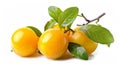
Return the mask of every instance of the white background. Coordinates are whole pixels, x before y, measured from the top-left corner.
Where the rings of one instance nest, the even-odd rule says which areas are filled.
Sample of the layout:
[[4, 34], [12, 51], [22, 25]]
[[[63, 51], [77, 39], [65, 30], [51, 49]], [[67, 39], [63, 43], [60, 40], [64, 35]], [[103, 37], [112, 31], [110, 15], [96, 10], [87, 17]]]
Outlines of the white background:
[[[4, 66], [15, 67], [38, 67], [43, 67], [47, 66], [52, 67], [64, 67], [62, 66], [71, 67], [75, 66], [84, 67], [103, 67], [107, 66], [112, 67], [119, 67], [120, 65], [120, 29], [120, 15], [119, 0], [0, 0], [0, 67], [6, 67]], [[52, 60], [48, 59], [43, 56], [31, 57], [26, 58], [22, 57], [20, 57], [13, 52], [9, 51], [11, 50], [11, 36], [12, 34], [16, 29], [30, 25], [35, 26], [41, 30], [43, 33], [44, 26], [46, 22], [50, 19], [50, 16], [48, 14], [48, 7], [51, 6], [51, 5], [60, 7], [63, 10], [67, 8], [67, 7], [76, 6], [80, 9], [79, 11], [80, 13], [84, 13], [89, 19], [92, 19], [96, 17], [102, 13], [105, 12], [106, 14], [105, 16], [101, 18], [99, 23], [110, 30], [114, 36], [115, 40], [115, 42], [111, 44], [111, 46], [109, 49], [107, 46], [99, 44], [98, 48], [97, 49], [92, 55], [89, 60], [86, 61], [77, 59], [76, 58], [63, 60]], [[80, 21], [78, 17], [77, 19], [72, 27], [74, 27], [77, 23], [81, 24], [85, 22], [86, 21], [81, 20]]]

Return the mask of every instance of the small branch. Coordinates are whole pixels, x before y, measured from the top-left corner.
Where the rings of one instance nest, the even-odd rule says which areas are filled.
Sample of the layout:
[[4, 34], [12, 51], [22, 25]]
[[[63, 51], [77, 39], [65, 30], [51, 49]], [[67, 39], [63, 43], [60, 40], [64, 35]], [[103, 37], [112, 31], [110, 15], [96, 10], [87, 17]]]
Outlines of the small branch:
[[81, 16], [88, 22], [85, 24], [89, 24], [89, 23], [97, 20], [97, 23], [101, 17], [105, 15], [105, 13], [102, 14], [96, 18], [92, 20], [88, 20], [84, 15], [82, 12]]
[[87, 24], [81, 24], [83, 25], [77, 24], [77, 26], [83, 26]]
[[85, 17], [83, 13], [80, 15], [89, 23], [91, 21], [89, 20]]
[[96, 18], [90, 21], [92, 22], [96, 20], [100, 21], [99, 20], [100, 18], [106, 14], [104, 13], [102, 14]]
[[81, 26], [83, 25], [77, 24], [77, 26]]
[[77, 15], [80, 17], [82, 17], [82, 15]]

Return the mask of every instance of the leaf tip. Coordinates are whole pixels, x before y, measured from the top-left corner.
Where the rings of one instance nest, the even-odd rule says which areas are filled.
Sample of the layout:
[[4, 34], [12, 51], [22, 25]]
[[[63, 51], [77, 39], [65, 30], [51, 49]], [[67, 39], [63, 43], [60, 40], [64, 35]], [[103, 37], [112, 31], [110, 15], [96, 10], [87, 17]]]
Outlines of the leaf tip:
[[110, 44], [107, 44], [108, 47], [110, 47]]

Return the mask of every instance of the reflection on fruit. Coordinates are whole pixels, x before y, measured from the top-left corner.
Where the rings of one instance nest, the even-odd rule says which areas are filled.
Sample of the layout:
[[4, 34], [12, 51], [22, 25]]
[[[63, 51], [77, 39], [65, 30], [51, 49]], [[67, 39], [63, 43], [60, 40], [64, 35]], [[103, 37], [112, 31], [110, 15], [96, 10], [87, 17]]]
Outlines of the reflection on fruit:
[[68, 47], [68, 41], [63, 31], [62, 31], [58, 29], [49, 29], [45, 31], [41, 36], [38, 43], [38, 48], [42, 54], [46, 56], [47, 58], [54, 59], [60, 58], [66, 51]]
[[83, 32], [79, 31], [75, 31], [71, 37], [70, 38], [70, 42], [78, 43], [79, 44], [84, 47], [89, 55], [94, 51], [95, 51], [95, 50], [97, 47], [97, 43], [88, 38]]
[[21, 28], [17, 30], [13, 33], [12, 38], [12, 48], [15, 53], [20, 56], [29, 56], [35, 53], [37, 49], [37, 45], [39, 37], [38, 37], [32, 29], [28, 28]]

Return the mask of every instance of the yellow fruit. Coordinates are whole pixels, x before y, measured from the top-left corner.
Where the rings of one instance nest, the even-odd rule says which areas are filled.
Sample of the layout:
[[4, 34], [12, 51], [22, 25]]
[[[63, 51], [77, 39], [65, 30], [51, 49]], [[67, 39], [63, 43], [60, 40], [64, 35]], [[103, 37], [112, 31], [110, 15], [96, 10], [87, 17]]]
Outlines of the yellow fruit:
[[54, 25], [53, 28], [56, 29], [64, 31], [68, 29], [67, 27], [63, 28], [60, 28], [58, 23]]
[[69, 43], [69, 37], [71, 37], [72, 33], [72, 31], [70, 30], [66, 32], [64, 31], [68, 30], [68, 27], [62, 28], [59, 27], [59, 24], [56, 24], [52, 27], [55, 29], [56, 29], [60, 30], [66, 33], [63, 34], [65, 34], [68, 40]]
[[79, 44], [84, 47], [89, 55], [94, 51], [95, 51], [95, 50], [97, 47], [97, 43], [88, 38], [83, 32], [79, 31], [75, 31], [71, 37], [69, 38], [70, 42], [73, 42]]
[[63, 31], [56, 29], [49, 29], [45, 31], [41, 36], [38, 43], [38, 48], [42, 54], [46, 56], [47, 58], [54, 59], [60, 58], [66, 51], [68, 46], [68, 41], [66, 37], [66, 36]]
[[13, 50], [17, 55], [22, 56], [29, 56], [35, 53], [37, 48], [38, 39], [39, 39], [35, 32], [31, 29], [29, 28], [21, 28], [17, 30], [13, 33], [12, 38], [12, 46]]

